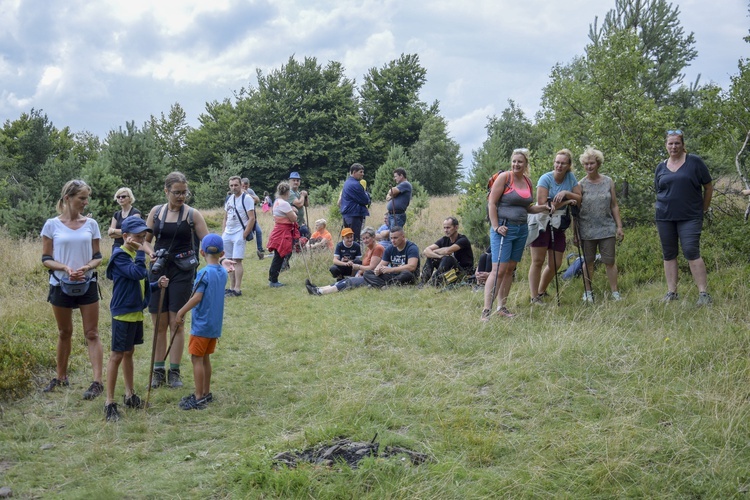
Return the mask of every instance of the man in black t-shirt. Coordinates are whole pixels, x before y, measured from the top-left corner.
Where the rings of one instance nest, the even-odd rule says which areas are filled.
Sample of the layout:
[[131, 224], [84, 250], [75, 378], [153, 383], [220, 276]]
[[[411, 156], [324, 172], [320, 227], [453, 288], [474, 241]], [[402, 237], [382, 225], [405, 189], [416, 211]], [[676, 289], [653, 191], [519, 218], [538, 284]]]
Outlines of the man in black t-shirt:
[[[423, 254], [425, 258], [425, 262], [420, 279], [421, 284], [428, 283], [434, 285], [445, 284], [459, 280], [473, 273], [473, 252], [470, 242], [466, 236], [458, 233], [458, 220], [454, 217], [448, 217], [443, 222], [444, 237], [424, 249]], [[455, 269], [455, 275], [451, 270]]]
[[338, 243], [334, 251], [333, 264], [329, 269], [333, 277], [338, 281], [346, 277], [354, 275], [353, 264], [360, 264], [362, 255], [360, 245], [354, 239], [354, 234], [352, 228], [344, 227], [341, 232], [342, 241]]

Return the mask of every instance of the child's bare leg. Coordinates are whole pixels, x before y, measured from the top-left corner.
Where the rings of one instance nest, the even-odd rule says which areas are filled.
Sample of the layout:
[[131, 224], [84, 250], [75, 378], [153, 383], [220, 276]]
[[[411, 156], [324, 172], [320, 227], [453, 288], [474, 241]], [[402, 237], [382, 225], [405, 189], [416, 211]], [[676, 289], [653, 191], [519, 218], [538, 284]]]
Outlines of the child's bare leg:
[[[203, 363], [204, 378], [203, 389], [204, 391], [202, 397], [207, 396], [210, 391], [210, 384], [211, 380], [212, 370], [210, 359], [210, 355], [207, 354], [204, 356]], [[196, 399], [198, 396], [196, 392]]]
[[106, 392], [106, 404], [110, 404], [114, 402], [114, 395], [116, 384], [119, 366], [123, 358], [123, 353], [121, 352], [111, 351], [107, 369]]
[[201, 356], [191, 355], [191, 359], [193, 368], [193, 374], [195, 386], [195, 397], [197, 400], [205, 397], [205, 379], [204, 360], [205, 356]]
[[133, 378], [134, 374], [133, 359], [134, 349], [123, 353], [123, 361], [122, 365], [124, 381], [125, 385], [125, 397], [128, 398], [134, 394], [134, 387]]

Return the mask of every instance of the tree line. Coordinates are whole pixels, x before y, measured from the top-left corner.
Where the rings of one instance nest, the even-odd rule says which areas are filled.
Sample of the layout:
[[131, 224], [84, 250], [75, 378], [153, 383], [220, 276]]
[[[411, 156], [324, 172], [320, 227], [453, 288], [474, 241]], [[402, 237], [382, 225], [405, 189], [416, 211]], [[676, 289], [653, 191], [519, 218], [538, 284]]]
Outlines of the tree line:
[[446, 119], [440, 115], [439, 102], [428, 104], [420, 100], [420, 91], [426, 81], [426, 71], [415, 54], [405, 54], [379, 68], [370, 68], [359, 87], [344, 75], [343, 65], [334, 61], [321, 66], [313, 56], [298, 60], [291, 56], [283, 66], [266, 74], [256, 71], [257, 85], [240, 88], [228, 99], [207, 103], [196, 127], [190, 127], [179, 103], [140, 126], [130, 121], [101, 139], [88, 132], [73, 133], [68, 127], [57, 129], [42, 110], [33, 109], [13, 121], [7, 120], [0, 131], [0, 222], [14, 237], [37, 233], [52, 212], [63, 183], [72, 178], [84, 178], [94, 189], [90, 206], [93, 216], [106, 224], [117, 206], [112, 197], [118, 186], [128, 186], [134, 191], [139, 208], [146, 209], [162, 201], [163, 180], [168, 171], [179, 170], [188, 176], [193, 194], [192, 203], [201, 208], [220, 206], [224, 200], [227, 179], [232, 175], [248, 176], [255, 191], [271, 191], [292, 171], [299, 171], [307, 187], [314, 187], [312, 202], [329, 203], [338, 195], [336, 188], [345, 179], [350, 165], [358, 161], [368, 167], [375, 200], [383, 199], [390, 184], [393, 161], [409, 170], [411, 180], [430, 195], [455, 194], [459, 186], [461, 157], [459, 144], [448, 135]]
[[683, 129], [688, 149], [701, 155], [715, 176], [733, 176], [748, 185], [748, 144], [750, 140], [750, 62], [745, 58], [738, 60], [738, 70], [726, 90], [713, 83], [684, 82], [684, 69], [696, 58], [695, 37], [681, 28], [679, 7], [664, 0], [615, 0], [615, 7], [589, 27], [589, 39], [581, 55], [551, 68], [549, 80], [542, 92], [540, 111], [531, 119], [511, 100], [500, 115], [488, 117], [486, 141], [472, 153], [470, 169], [462, 176], [460, 147], [449, 135], [437, 101], [429, 104], [419, 98], [428, 74], [416, 54], [406, 54], [366, 73], [360, 86], [345, 76], [341, 63], [319, 64], [314, 57], [294, 58], [267, 74], [257, 71], [255, 84], [236, 90], [231, 97], [208, 103], [195, 128], [187, 126], [186, 115], [179, 103], [139, 127], [130, 121], [101, 139], [90, 133], [56, 128], [41, 110], [32, 110], [13, 121], [7, 120], [0, 131], [0, 222], [12, 235], [36, 234], [50, 213], [63, 182], [81, 176], [95, 188], [90, 210], [105, 223], [117, 207], [111, 196], [120, 185], [133, 188], [140, 207], [148, 208], [162, 200], [162, 180], [169, 171], [182, 170], [190, 180], [196, 207], [216, 207], [222, 203], [229, 175], [248, 176], [255, 191], [270, 190], [291, 171], [300, 171], [315, 203], [332, 203], [351, 163], [364, 163], [374, 200], [384, 199], [394, 167], [405, 168], [417, 191], [436, 196], [463, 192], [460, 209], [464, 231], [481, 246], [486, 239], [486, 179], [507, 165], [513, 148], [530, 148], [533, 179], [550, 169], [554, 152], [566, 146], [577, 155], [589, 144], [606, 154], [602, 171], [616, 181], [624, 221], [632, 225], [653, 219], [653, 169], [665, 156], [663, 141], [667, 129]]

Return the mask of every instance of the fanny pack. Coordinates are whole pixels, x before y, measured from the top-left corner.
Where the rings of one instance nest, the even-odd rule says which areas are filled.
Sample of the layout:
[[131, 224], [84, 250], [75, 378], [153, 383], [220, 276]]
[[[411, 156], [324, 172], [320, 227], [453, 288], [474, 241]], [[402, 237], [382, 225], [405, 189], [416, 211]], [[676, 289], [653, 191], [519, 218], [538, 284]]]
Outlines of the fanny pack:
[[192, 271], [196, 269], [199, 265], [199, 261], [195, 251], [191, 250], [189, 251], [183, 252], [175, 255], [173, 260], [177, 268], [182, 271]]
[[96, 281], [97, 272], [90, 277], [82, 281], [73, 281], [65, 277], [61, 279], [56, 276], [51, 270], [50, 274], [57, 280], [62, 292], [66, 295], [71, 296], [80, 296], [86, 294], [91, 283]]

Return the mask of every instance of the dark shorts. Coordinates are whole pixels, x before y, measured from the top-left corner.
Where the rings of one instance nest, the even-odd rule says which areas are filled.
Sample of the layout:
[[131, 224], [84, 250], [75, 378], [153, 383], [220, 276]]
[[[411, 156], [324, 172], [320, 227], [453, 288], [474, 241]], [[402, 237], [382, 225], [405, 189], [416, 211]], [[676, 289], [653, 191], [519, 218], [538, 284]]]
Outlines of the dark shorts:
[[99, 297], [98, 282], [91, 282], [87, 291], [85, 294], [78, 296], [69, 296], [63, 293], [60, 286], [50, 285], [47, 301], [51, 303], [54, 306], [73, 309], [78, 308], [82, 305], [87, 305], [95, 303], [99, 301]]
[[700, 240], [702, 229], [702, 219], [693, 219], [695, 220], [677, 221], [656, 221], [659, 236], [662, 248], [663, 256], [663, 260], [668, 261], [676, 259], [678, 255], [678, 241], [684, 256], [688, 261], [700, 259]]
[[112, 328], [111, 351], [118, 352], [128, 352], [133, 350], [135, 345], [143, 344], [144, 335], [143, 332], [143, 321], [130, 322], [122, 321], [112, 318]]
[[[192, 292], [194, 272], [184, 272], [169, 276], [170, 280], [168, 288], [160, 288], [152, 293], [148, 308], [149, 313], [157, 313], [160, 293], [165, 293], [162, 308], [162, 312], [177, 312], [186, 304], [190, 297]], [[149, 279], [154, 282], [157, 278], [149, 274]]]
[[[530, 247], [537, 248], [545, 248], [552, 249], [553, 247], [550, 231], [540, 231], [538, 236], [530, 245]], [[565, 251], [566, 243], [565, 231], [561, 231], [557, 229], [552, 228], [554, 235], [554, 250], [561, 253]]]

